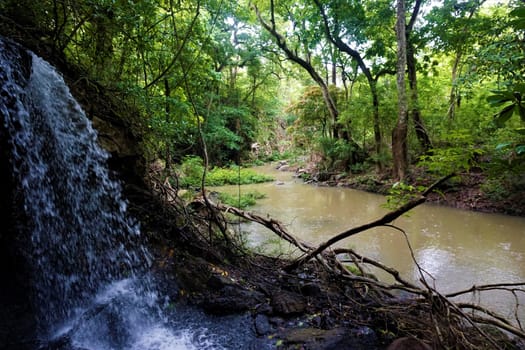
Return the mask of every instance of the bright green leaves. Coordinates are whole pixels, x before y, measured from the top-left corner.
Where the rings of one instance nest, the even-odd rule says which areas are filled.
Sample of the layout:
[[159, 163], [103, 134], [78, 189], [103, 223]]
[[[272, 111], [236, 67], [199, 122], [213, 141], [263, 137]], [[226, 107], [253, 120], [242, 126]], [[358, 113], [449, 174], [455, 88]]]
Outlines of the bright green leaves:
[[445, 148], [435, 148], [430, 153], [420, 157], [419, 165], [424, 166], [427, 170], [440, 176], [445, 176], [451, 173], [455, 173], [463, 171], [468, 171], [473, 167], [479, 166], [478, 159], [484, 154], [484, 150], [477, 146], [471, 134], [470, 130], [462, 129], [450, 131], [442, 140], [450, 145]]
[[[247, 184], [268, 182], [274, 180], [272, 177], [258, 173], [250, 169], [241, 168], [233, 165], [227, 168], [221, 168], [215, 167], [208, 170], [205, 182], [205, 186], [219, 186], [230, 185]], [[183, 161], [176, 169], [178, 175], [179, 183], [178, 185], [182, 188], [192, 188], [197, 189], [201, 187], [202, 183], [202, 178], [204, 171], [204, 163], [201, 157], [193, 156], [187, 156]]]
[[487, 101], [491, 106], [496, 107], [504, 106], [499, 112], [494, 115], [494, 122], [499, 127], [503, 127], [513, 114], [517, 114], [524, 123], [525, 121], [525, 107], [523, 99], [525, 96], [525, 84], [517, 84], [512, 89], [504, 91], [492, 91], [493, 95], [487, 97]]
[[395, 210], [399, 208], [403, 205], [421, 196], [421, 194], [426, 188], [423, 186], [415, 186], [403, 183], [404, 182], [395, 182], [392, 186], [388, 191], [386, 198], [386, 202], [381, 206], [390, 210]]

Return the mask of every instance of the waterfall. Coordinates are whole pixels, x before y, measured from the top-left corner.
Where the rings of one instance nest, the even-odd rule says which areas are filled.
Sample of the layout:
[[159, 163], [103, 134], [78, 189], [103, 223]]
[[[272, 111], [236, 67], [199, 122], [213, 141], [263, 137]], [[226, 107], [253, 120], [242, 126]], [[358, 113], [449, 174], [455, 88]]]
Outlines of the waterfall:
[[31, 241], [26, 253], [32, 266], [40, 323], [51, 325], [62, 319], [67, 318], [103, 285], [124, 275], [132, 274], [138, 266], [144, 265], [148, 254], [138, 243], [139, 227], [126, 216], [126, 203], [121, 197], [121, 189], [119, 183], [112, 179], [106, 165], [108, 154], [97, 145], [96, 133], [82, 110], [70, 93], [61, 76], [45, 61], [30, 52], [31, 71], [27, 81], [21, 81], [12, 67], [13, 57], [5, 57], [9, 52], [2, 41], [0, 61], [6, 75], [4, 91], [15, 104], [7, 105], [3, 104], [4, 124], [9, 133], [13, 172], [17, 186], [16, 191], [23, 199], [23, 206]]
[[[220, 319], [215, 320], [190, 307], [175, 306], [174, 301], [165, 300], [159, 296], [147, 267], [151, 264], [151, 256], [141, 242], [139, 225], [129, 217], [119, 182], [114, 179], [107, 167], [108, 154], [98, 146], [96, 133], [83, 111], [71, 94], [59, 73], [47, 62], [16, 44], [0, 37], [0, 115], [2, 122], [0, 129], [1, 152], [7, 153], [11, 170], [13, 201], [17, 203], [11, 210], [16, 214], [15, 240], [22, 241], [21, 248], [30, 272], [29, 278], [38, 331], [38, 339], [33, 347], [25, 345], [24, 349], [82, 350], [129, 350], [222, 349], [243, 347], [253, 339], [247, 316], [232, 317], [226, 322]], [[17, 344], [6, 349], [21, 349]]]

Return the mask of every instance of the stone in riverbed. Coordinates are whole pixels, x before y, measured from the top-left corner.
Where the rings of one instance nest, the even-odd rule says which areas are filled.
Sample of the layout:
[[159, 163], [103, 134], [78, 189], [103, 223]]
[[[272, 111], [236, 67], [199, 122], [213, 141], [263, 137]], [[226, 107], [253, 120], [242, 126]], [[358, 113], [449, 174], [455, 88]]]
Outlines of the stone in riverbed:
[[222, 288], [218, 294], [207, 296], [205, 300], [202, 300], [199, 304], [206, 312], [217, 315], [226, 315], [244, 312], [255, 308], [255, 307], [265, 301], [265, 296], [261, 293], [256, 291], [246, 290], [236, 286], [227, 286]]
[[274, 327], [271, 325], [269, 320], [267, 316], [261, 314], [257, 314], [254, 321], [255, 328], [257, 335], [261, 336], [266, 335], [274, 331]]
[[305, 312], [306, 308], [306, 301], [304, 297], [299, 294], [281, 291], [276, 293], [272, 296], [271, 304], [275, 313], [283, 315], [290, 315], [297, 314]]

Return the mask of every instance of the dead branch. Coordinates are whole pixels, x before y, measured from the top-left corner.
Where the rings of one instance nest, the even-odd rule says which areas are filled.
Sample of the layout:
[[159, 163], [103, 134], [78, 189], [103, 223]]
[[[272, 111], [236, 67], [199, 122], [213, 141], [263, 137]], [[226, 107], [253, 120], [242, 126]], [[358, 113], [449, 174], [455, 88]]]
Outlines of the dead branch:
[[308, 243], [301, 240], [288, 233], [284, 226], [280, 221], [273, 219], [269, 218], [265, 218], [256, 214], [250, 212], [244, 211], [234, 207], [224, 205], [219, 203], [217, 204], [214, 203], [213, 206], [219, 210], [225, 213], [231, 213], [235, 215], [243, 218], [250, 221], [258, 223], [274, 232], [281, 238], [292, 244], [302, 251], [307, 252], [312, 250], [313, 246]]
[[456, 297], [460, 295], [473, 293], [482, 291], [499, 290], [503, 290], [512, 292], [515, 291], [525, 293], [525, 289], [518, 288], [520, 287], [525, 288], [525, 282], [518, 283], [510, 283], [490, 284], [475, 286], [475, 285], [468, 289], [451, 293], [444, 295], [448, 298]]
[[339, 248], [334, 250], [334, 254], [348, 254], [355, 257], [359, 262], [371, 265], [380, 269], [386, 272], [392, 276], [399, 284], [395, 285], [388, 286], [388, 289], [401, 289], [411, 293], [421, 295], [425, 295], [426, 293], [422, 291], [419, 287], [403, 279], [398, 271], [372, 259], [358, 254], [352, 249]]

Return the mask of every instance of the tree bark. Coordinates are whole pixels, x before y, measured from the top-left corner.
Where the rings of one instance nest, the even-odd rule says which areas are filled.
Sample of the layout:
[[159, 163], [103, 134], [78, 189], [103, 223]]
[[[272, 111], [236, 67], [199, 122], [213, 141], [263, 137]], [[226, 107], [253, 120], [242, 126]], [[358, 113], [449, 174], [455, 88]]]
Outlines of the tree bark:
[[401, 182], [405, 178], [408, 167], [408, 153], [407, 140], [408, 118], [408, 110], [406, 92], [405, 74], [406, 62], [406, 31], [405, 4], [405, 0], [397, 0], [397, 14], [396, 27], [397, 49], [397, 79], [398, 101], [398, 120], [392, 134], [393, 173], [394, 178]]
[[414, 124], [415, 132], [420, 145], [424, 153], [430, 149], [432, 145], [421, 115], [421, 110], [419, 105], [417, 81], [416, 61], [415, 52], [415, 47], [412, 38], [412, 33], [413, 27], [419, 12], [422, 0], [417, 0], [414, 6], [409, 23], [406, 27], [406, 36], [407, 68], [410, 91], [411, 107], [411, 114]]
[[459, 65], [462, 55], [462, 49], [457, 50], [452, 69], [451, 85], [451, 89], [449, 97], [449, 107], [447, 112], [447, 116], [449, 120], [455, 119], [456, 107], [456, 103], [458, 98], [457, 93], [457, 81]]
[[421, 114], [421, 110], [419, 106], [419, 101], [417, 83], [416, 62], [414, 45], [407, 40], [407, 68], [410, 91], [411, 105], [411, 113], [417, 138], [421, 147], [423, 152], [427, 152], [432, 146], [429, 136], [424, 124]]

